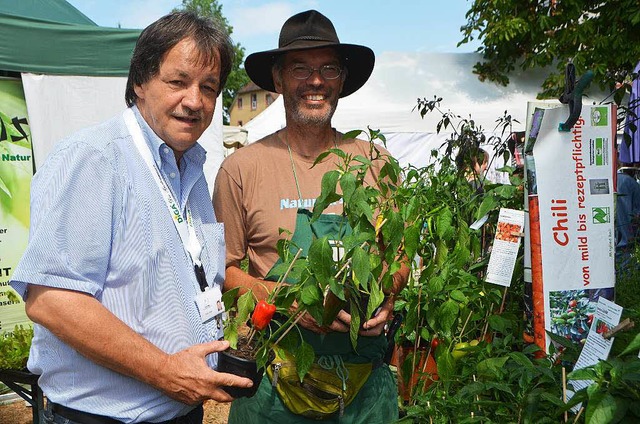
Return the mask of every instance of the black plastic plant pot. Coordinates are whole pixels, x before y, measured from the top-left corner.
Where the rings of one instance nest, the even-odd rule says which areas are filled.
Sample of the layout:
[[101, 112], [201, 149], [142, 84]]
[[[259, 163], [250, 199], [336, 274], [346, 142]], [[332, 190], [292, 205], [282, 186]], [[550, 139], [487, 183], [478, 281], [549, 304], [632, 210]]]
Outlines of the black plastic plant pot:
[[257, 369], [256, 361], [237, 357], [227, 351], [219, 352], [218, 359], [218, 367], [217, 371], [232, 374], [251, 379], [253, 382], [253, 386], [249, 388], [245, 388], [233, 386], [223, 386], [222, 389], [234, 398], [249, 397], [254, 396], [257, 391], [263, 376], [264, 368]]

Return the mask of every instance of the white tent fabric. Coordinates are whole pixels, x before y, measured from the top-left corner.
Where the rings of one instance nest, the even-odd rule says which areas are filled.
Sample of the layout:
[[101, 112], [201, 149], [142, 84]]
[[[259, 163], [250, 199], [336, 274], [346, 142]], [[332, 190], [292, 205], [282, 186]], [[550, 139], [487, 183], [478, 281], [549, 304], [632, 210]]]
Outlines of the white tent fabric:
[[[487, 132], [492, 133], [497, 121], [506, 111], [520, 122], [514, 126], [513, 131], [522, 131], [526, 122], [527, 102], [535, 99], [542, 80], [542, 74], [512, 75], [510, 85], [506, 87], [486, 82], [480, 82], [472, 70], [480, 55], [473, 53], [412, 53], [386, 52], [377, 57], [375, 69], [369, 81], [356, 93], [340, 100], [332, 122], [337, 129], [344, 132], [356, 129], [380, 129], [386, 138], [388, 150], [404, 165], [423, 166], [428, 163], [430, 150], [440, 146], [446, 139], [446, 134], [437, 134], [436, 126], [442, 115], [436, 112], [428, 113], [423, 120], [415, 108], [418, 97], [430, 100], [435, 96], [443, 97], [441, 105], [444, 112], [450, 111], [466, 118], [470, 116]], [[282, 95], [273, 104], [245, 125], [248, 132], [249, 142], [253, 142], [283, 127], [285, 123]]]
[[[126, 77], [59, 76], [24, 73], [22, 78], [32, 137], [36, 170], [43, 163], [56, 142], [82, 128], [99, 123], [116, 115], [126, 109], [124, 95], [126, 83]], [[222, 107], [221, 100], [219, 97], [212, 123], [202, 136], [200, 142], [207, 151], [207, 160], [204, 167], [207, 181], [211, 193], [217, 171], [224, 157], [224, 150], [222, 142]]]
[[236, 150], [248, 144], [248, 134], [247, 130], [240, 126], [233, 126], [223, 125], [223, 139], [224, 153], [225, 157], [232, 153]]

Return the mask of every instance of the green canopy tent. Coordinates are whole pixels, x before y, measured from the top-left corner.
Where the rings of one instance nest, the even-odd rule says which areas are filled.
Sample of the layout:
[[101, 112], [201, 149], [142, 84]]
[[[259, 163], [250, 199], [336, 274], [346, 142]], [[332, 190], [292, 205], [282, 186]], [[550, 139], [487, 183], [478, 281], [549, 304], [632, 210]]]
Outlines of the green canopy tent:
[[0, 71], [26, 72], [56, 75], [113, 76], [127, 76], [130, 57], [141, 30], [100, 27], [64, 0], [22, 0], [18, 2], [10, 0], [0, 0]]
[[78, 129], [102, 121], [124, 108], [124, 91], [131, 55], [141, 30], [100, 27], [65, 0], [0, 0], [0, 75], [8, 77], [21, 78], [26, 100], [33, 146], [34, 164], [36, 168], [41, 165], [55, 142]]

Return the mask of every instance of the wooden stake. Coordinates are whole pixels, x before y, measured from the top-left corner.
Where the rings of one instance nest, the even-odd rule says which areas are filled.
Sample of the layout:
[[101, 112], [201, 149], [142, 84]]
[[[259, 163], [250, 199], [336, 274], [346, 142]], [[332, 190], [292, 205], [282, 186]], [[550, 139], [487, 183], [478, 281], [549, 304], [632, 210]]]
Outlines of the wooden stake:
[[269, 297], [269, 301], [272, 302], [275, 297], [284, 285], [284, 282], [296, 261], [302, 252], [302, 251], [301, 247], [299, 249], [294, 257], [285, 273], [283, 274], [274, 288], [274, 289]]
[[299, 314], [290, 326], [286, 330], [277, 340], [273, 345], [278, 345], [278, 344], [291, 330], [299, 321], [306, 312], [307, 311], [303, 311], [299, 313]]
[[499, 316], [504, 310], [504, 308], [506, 300], [507, 295], [508, 287], [505, 287], [504, 290], [501, 305], [499, 309]]
[[578, 420], [585, 408], [583, 406], [579, 411], [575, 418], [574, 423], [575, 424], [579, 421]]
[[[413, 382], [416, 371], [416, 358], [419, 350], [421, 337], [417, 335], [417, 340], [414, 349], [412, 360], [411, 372], [409, 381], [409, 385], [410, 391], [409, 389], [410, 403], [413, 399], [413, 395], [415, 394], [416, 387], [411, 387], [412, 382]], [[418, 292], [418, 305], [420, 305], [421, 298], [423, 285], [421, 285]], [[416, 403], [412, 403], [413, 406]]]
[[628, 318], [626, 318], [626, 319], [608, 331], [603, 334], [603, 338], [608, 340], [609, 339], [619, 332], [629, 329], [633, 328], [635, 324]]
[[460, 332], [459, 337], [461, 341], [462, 339], [462, 337], [466, 328], [466, 326], [468, 323], [472, 314], [473, 314], [473, 311], [470, 311], [469, 314], [466, 319]]

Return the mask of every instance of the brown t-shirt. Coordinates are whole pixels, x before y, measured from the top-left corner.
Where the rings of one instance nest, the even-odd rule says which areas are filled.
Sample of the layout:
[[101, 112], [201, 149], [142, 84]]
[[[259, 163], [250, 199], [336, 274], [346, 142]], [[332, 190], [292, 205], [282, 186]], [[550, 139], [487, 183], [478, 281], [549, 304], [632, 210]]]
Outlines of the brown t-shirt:
[[[217, 174], [213, 199], [217, 220], [225, 224], [226, 264], [238, 266], [247, 253], [249, 260], [249, 274], [262, 279], [278, 259], [276, 247], [277, 240], [288, 235], [279, 233], [280, 227], [294, 233], [297, 208], [312, 209], [315, 200], [320, 194], [322, 176], [329, 171], [336, 168], [341, 159], [332, 154], [313, 168], [315, 157], [303, 157], [292, 150], [293, 168], [287, 147], [278, 134], [274, 133], [246, 147], [239, 149], [224, 160]], [[350, 154], [370, 157], [370, 143], [362, 140], [342, 140], [339, 133], [337, 147]], [[365, 181], [369, 184], [374, 184], [384, 161], [377, 159]], [[342, 213], [341, 204], [329, 206], [324, 213]], [[381, 146], [375, 145], [382, 155], [390, 154]], [[294, 167], [302, 199], [300, 200], [294, 176]]]

